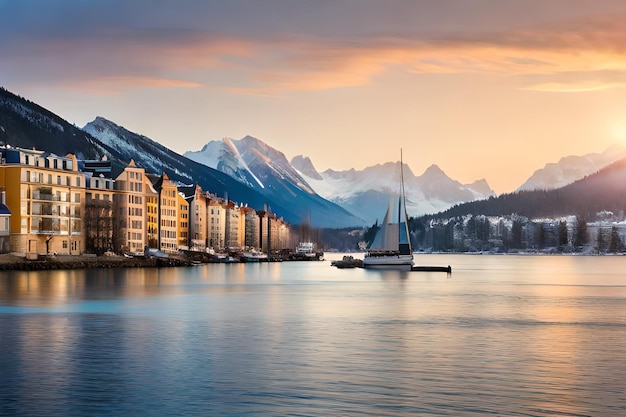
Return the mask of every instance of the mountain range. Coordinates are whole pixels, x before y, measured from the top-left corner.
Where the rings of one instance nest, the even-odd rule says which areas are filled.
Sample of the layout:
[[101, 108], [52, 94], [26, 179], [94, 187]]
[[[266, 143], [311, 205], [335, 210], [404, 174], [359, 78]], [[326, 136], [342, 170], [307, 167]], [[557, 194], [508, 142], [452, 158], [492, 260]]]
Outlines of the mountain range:
[[[225, 173], [254, 189], [262, 190], [273, 184], [287, 184], [292, 188], [297, 188], [308, 194], [317, 194], [337, 204], [370, 224], [380, 218], [386, 209], [390, 195], [399, 193], [400, 179], [400, 162], [388, 163], [367, 168], [363, 170], [336, 171], [330, 170], [318, 173], [310, 159], [303, 156], [295, 156], [290, 163], [284, 154], [256, 138], [247, 136], [239, 140], [228, 138], [207, 143], [201, 150], [184, 152], [185, 157]], [[406, 164], [404, 170], [405, 187], [407, 194], [407, 210], [412, 214], [437, 212], [458, 203], [486, 198], [495, 194], [484, 180], [468, 185], [463, 185], [451, 179], [434, 164], [420, 176], [415, 176]]]
[[[188, 151], [184, 153], [185, 157], [223, 172], [255, 189], [263, 189], [269, 177], [276, 183], [287, 183], [308, 193], [316, 193], [344, 208], [369, 224], [379, 221], [387, 208], [390, 195], [399, 193], [400, 175], [400, 162], [390, 162], [358, 170], [335, 171], [330, 169], [319, 173], [310, 158], [299, 154], [288, 161], [284, 154], [256, 138], [248, 136], [238, 140], [229, 138], [211, 141], [198, 151]], [[497, 196], [484, 179], [468, 184], [462, 184], [450, 178], [436, 165], [432, 165], [417, 177], [405, 163], [403, 169], [408, 211], [411, 216], [437, 213], [462, 203], [486, 199]], [[626, 157], [626, 149], [619, 145], [614, 145], [603, 152], [579, 156], [568, 156], [555, 163], [549, 163], [534, 173], [517, 191], [544, 190], [559, 188], [587, 176], [616, 161]]]
[[[238, 140], [228, 138], [208, 142], [200, 151], [188, 151], [181, 155], [142, 135], [138, 134], [101, 117], [97, 117], [81, 129], [44, 108], [0, 87], [0, 143], [27, 148], [35, 148], [62, 155], [73, 152], [80, 159], [99, 159], [105, 156], [125, 164], [133, 158], [138, 165], [155, 174], [165, 172], [180, 187], [200, 185], [204, 190], [257, 209], [267, 207], [292, 224], [307, 222], [312, 226], [334, 228], [370, 225], [384, 214], [390, 195], [399, 192], [400, 162], [389, 162], [358, 170], [318, 172], [308, 157], [300, 155], [288, 160], [282, 152], [251, 135]], [[437, 166], [433, 165], [420, 175], [415, 175], [405, 164], [403, 170], [409, 215], [414, 216], [439, 212], [462, 203], [486, 199], [496, 195], [484, 179], [470, 184], [462, 184], [450, 178]], [[605, 166], [626, 156], [626, 152], [622, 146], [614, 146], [599, 154], [566, 157], [535, 172], [518, 190], [549, 189], [563, 186], [593, 173]]]
[[[367, 219], [371, 225], [376, 219], [381, 220], [389, 201], [389, 195], [400, 193], [400, 162], [390, 162], [358, 170], [337, 171], [329, 170], [319, 173], [310, 169], [306, 164], [306, 158], [298, 157], [293, 159], [292, 163], [299, 171], [316, 192], [361, 217]], [[438, 212], [459, 203], [487, 198], [495, 194], [484, 179], [465, 185], [448, 177], [436, 164], [431, 166], [422, 174], [417, 177], [405, 163], [403, 168], [408, 214], [413, 215]]]

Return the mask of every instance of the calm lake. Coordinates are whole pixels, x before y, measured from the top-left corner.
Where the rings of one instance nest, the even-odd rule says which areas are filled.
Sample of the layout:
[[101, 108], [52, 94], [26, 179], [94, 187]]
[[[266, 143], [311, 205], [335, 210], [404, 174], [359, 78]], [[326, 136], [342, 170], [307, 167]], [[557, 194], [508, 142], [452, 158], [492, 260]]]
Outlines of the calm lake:
[[326, 261], [249, 264], [211, 264], [192, 267], [0, 273], [0, 416], [286, 416], [487, 416], [626, 416], [626, 257], [454, 255], [416, 255], [416, 265], [452, 266], [452, 273], [375, 271], [331, 268], [329, 260], [341, 258], [341, 254], [326, 254]]

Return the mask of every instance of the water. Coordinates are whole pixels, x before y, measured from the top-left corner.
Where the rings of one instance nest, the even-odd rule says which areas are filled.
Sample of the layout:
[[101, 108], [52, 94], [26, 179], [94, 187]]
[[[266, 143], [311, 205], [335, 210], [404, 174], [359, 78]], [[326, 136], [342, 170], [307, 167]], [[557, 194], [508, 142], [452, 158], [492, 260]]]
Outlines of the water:
[[327, 262], [210, 265], [182, 268], [28, 272], [0, 273], [0, 416], [163, 416], [167, 415], [416, 416], [626, 416], [626, 257], [419, 255], [417, 264], [452, 265], [453, 274], [417, 272], [407, 273], [331, 268]]

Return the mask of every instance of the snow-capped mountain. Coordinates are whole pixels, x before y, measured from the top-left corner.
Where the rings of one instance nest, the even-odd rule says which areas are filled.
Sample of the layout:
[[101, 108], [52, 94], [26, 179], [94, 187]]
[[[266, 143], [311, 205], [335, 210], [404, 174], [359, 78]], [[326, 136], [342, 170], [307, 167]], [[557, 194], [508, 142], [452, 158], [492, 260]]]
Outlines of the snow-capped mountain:
[[[381, 221], [391, 195], [397, 195], [400, 191], [400, 162], [389, 162], [359, 170], [336, 171], [327, 170], [313, 177], [307, 172], [299, 171], [315, 191], [328, 200], [333, 201], [360, 217], [364, 218], [371, 224], [377, 219]], [[405, 163], [403, 171], [407, 201], [407, 211], [410, 216], [417, 216], [428, 213], [435, 213], [446, 209], [456, 204], [486, 198], [495, 194], [489, 187], [484, 179], [469, 185], [463, 185], [451, 179], [437, 165], [432, 165], [420, 176], [416, 176]], [[295, 166], [301, 167], [300, 161], [292, 161]]]
[[544, 190], [556, 189], [565, 186], [596, 172], [614, 162], [626, 157], [626, 148], [620, 145], [614, 145], [601, 153], [593, 153], [581, 156], [567, 156], [562, 158], [556, 163], [548, 163], [541, 169], [535, 171], [529, 179], [517, 189], [517, 191]]
[[266, 189], [277, 185], [276, 182], [287, 183], [312, 195], [316, 194], [297, 171], [291, 165], [283, 153], [270, 146], [259, 139], [249, 136], [239, 140], [228, 138], [222, 140], [209, 142], [199, 151], [188, 151], [184, 153], [185, 157], [223, 172], [253, 188]]
[[313, 190], [307, 182], [291, 165], [283, 153], [273, 148], [257, 138], [247, 136], [239, 140], [227, 138], [207, 143], [200, 151], [189, 151], [184, 153], [184, 157], [217, 170], [230, 176], [250, 188], [266, 196], [268, 201], [281, 202], [284, 207], [298, 208], [301, 217], [296, 223], [303, 221], [309, 221], [311, 225], [331, 224], [335, 227], [346, 227], [364, 225], [364, 221], [338, 205], [323, 198]]
[[309, 157], [305, 157], [301, 155], [298, 155], [291, 159], [291, 165], [305, 176], [317, 180], [323, 179], [314, 166], [312, 162]]

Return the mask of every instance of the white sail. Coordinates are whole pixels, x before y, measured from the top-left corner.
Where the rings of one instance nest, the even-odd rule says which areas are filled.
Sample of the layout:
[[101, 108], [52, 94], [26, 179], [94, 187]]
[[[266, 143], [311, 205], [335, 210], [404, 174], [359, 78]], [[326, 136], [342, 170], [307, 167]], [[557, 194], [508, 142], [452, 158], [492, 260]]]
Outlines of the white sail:
[[397, 250], [397, 240], [395, 243], [393, 238], [394, 231], [392, 230], [394, 225], [391, 220], [393, 211], [393, 198], [390, 198], [389, 204], [383, 220], [378, 231], [377, 232], [373, 241], [369, 248], [369, 249], [374, 250], [393, 250]]
[[413, 263], [413, 258], [408, 229], [408, 218], [405, 205], [404, 185], [402, 173], [402, 157], [400, 162], [401, 174], [401, 190], [402, 196], [398, 198], [397, 219], [393, 220], [394, 206], [394, 197], [390, 198], [388, 209], [371, 245], [369, 246], [368, 251], [364, 259], [364, 267], [369, 268], [389, 268], [407, 270], [411, 270]]

